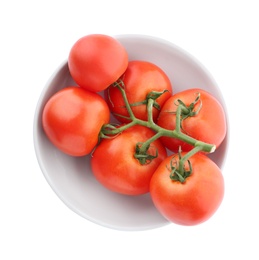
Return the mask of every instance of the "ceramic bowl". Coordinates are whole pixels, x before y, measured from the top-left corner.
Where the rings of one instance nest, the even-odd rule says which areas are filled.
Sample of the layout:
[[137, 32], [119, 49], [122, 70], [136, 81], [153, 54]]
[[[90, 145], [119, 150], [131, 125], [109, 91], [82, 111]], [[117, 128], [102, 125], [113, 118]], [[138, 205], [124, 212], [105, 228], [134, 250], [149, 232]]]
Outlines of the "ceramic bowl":
[[[39, 99], [35, 114], [34, 123], [34, 143], [36, 155], [41, 169], [47, 181], [60, 199], [73, 211], [90, 221], [109, 228], [120, 230], [143, 230], [156, 228], [169, 224], [167, 220], [161, 216], [154, 206], [149, 194], [138, 196], [127, 196], [114, 193], [108, 190], [98, 183], [91, 172], [90, 163], [90, 156], [77, 158], [71, 157], [61, 152], [52, 145], [44, 133], [41, 122], [42, 110], [47, 101], [54, 93], [63, 88], [74, 83], [70, 75], [66, 61], [64, 61], [51, 77], [48, 81]], [[207, 70], [193, 57], [185, 51], [171, 43], [154, 37], [139, 35], [122, 35], [116, 37], [125, 47], [129, 56], [129, 60], [143, 60], [152, 62], [162, 68], [169, 77], [172, 83], [174, 93], [190, 88], [202, 88], [208, 91], [212, 94], [219, 100], [226, 112], [226, 107], [220, 90], [215, 81]], [[228, 133], [220, 148], [210, 156], [218, 166], [222, 169], [227, 153]]]

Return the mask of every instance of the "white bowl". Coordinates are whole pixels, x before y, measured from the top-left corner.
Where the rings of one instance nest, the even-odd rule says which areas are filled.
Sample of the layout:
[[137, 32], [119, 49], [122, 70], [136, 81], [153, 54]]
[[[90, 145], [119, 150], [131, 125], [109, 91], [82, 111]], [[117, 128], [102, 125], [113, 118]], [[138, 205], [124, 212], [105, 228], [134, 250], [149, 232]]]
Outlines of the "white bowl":
[[[42, 92], [36, 109], [34, 121], [34, 142], [35, 150], [40, 167], [47, 181], [58, 196], [68, 207], [78, 214], [87, 219], [98, 224], [111, 228], [121, 230], [143, 230], [155, 228], [170, 224], [167, 220], [163, 218], [153, 205], [149, 194], [133, 197], [116, 194], [108, 190], [99, 184], [93, 177], [89, 163], [90, 157], [86, 157], [76, 158], [66, 155], [55, 148], [49, 141], [43, 131], [41, 121], [42, 111], [44, 106], [47, 101], [54, 93], [63, 88], [74, 83], [71, 77], [68, 69], [67, 62], [63, 62], [49, 80]], [[215, 81], [204, 67], [195, 59], [183, 50], [169, 42], [153, 37], [137, 35], [122, 35], [116, 37], [125, 47], [128, 52], [130, 60], [144, 60], [152, 62], [161, 67], [169, 77], [172, 83], [174, 93], [190, 88], [202, 88], [208, 91], [218, 99], [226, 110], [225, 104], [221, 93]], [[222, 168], [227, 152], [228, 134], [220, 147], [211, 157], [220, 168]]]

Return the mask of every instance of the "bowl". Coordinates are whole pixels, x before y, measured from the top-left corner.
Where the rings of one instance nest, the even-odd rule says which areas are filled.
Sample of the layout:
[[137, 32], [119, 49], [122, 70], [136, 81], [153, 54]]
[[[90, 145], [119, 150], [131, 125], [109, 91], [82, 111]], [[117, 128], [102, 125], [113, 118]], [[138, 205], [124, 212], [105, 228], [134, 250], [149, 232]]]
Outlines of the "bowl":
[[[60, 199], [72, 210], [86, 219], [100, 225], [110, 228], [120, 230], [146, 230], [161, 227], [170, 223], [156, 210], [149, 194], [138, 196], [131, 196], [121, 195], [110, 191], [103, 187], [94, 177], [91, 171], [90, 164], [90, 156], [80, 157], [72, 157], [65, 154], [60, 151], [52, 145], [44, 133], [41, 122], [42, 110], [48, 99], [57, 91], [69, 85], [75, 84], [69, 72], [67, 61], [64, 61], [51, 76], [42, 92], [37, 105], [34, 118], [34, 126], [33, 133], [35, 152], [41, 169], [48, 183]], [[174, 93], [190, 88], [202, 88], [208, 91], [216, 97], [227, 112], [226, 107], [220, 90], [215, 81], [208, 71], [193, 57], [185, 51], [171, 43], [158, 38], [142, 35], [122, 35], [114, 37], [123, 44], [127, 51], [129, 56], [129, 60], [143, 60], [153, 62], [164, 70], [172, 82]], [[228, 138], [228, 133], [225, 139], [217, 151], [210, 155], [211, 159], [222, 169], [227, 154]]]

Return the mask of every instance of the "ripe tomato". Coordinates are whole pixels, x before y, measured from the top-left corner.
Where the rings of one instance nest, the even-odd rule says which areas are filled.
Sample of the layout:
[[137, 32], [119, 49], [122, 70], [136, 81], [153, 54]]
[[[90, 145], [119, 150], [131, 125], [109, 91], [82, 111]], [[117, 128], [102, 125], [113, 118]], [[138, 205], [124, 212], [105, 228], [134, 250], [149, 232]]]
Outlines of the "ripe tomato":
[[98, 34], [92, 34], [83, 37], [78, 40], [72, 47], [69, 54], [68, 60], [68, 64], [70, 72], [72, 77], [78, 85], [86, 89], [94, 92], [98, 92], [103, 90], [118, 79], [124, 72], [126, 70], [128, 62], [128, 55], [125, 49], [117, 40], [112, 37], [106, 35]]
[[61, 90], [55, 94], [49, 99], [44, 108], [42, 118], [42, 122], [45, 133], [53, 144], [63, 152], [73, 156], [82, 156], [90, 153], [97, 144], [99, 132], [102, 126], [103, 125], [109, 122], [110, 112], [107, 104], [103, 98], [97, 94], [78, 87], [68, 87]]
[[[161, 108], [164, 103], [172, 94], [172, 87], [169, 79], [163, 70], [156, 65], [150, 62], [144, 61], [134, 60], [136, 61], [130, 61], [127, 68], [125, 72], [121, 78], [123, 80], [127, 97], [130, 104], [135, 104], [145, 100], [148, 93], [152, 91], [156, 91], [161, 92], [165, 90], [169, 91], [161, 95], [156, 101]], [[110, 108], [111, 112], [124, 116], [129, 116], [123, 99], [121, 94], [118, 88], [111, 86], [105, 91], [105, 97], [108, 104]], [[146, 104], [135, 106], [131, 107], [133, 112], [136, 117], [143, 120], [147, 120], [147, 113]], [[153, 118], [155, 122], [159, 112], [158, 108], [153, 108]], [[130, 121], [122, 117], [115, 117], [122, 123], [128, 122]]]
[[107, 188], [115, 192], [127, 195], [137, 195], [147, 193], [149, 190], [149, 184], [151, 177], [158, 166], [167, 156], [166, 151], [159, 140], [154, 141], [149, 148], [148, 152], [154, 155], [157, 149], [158, 156], [149, 163], [142, 165], [134, 156], [137, 142], [144, 142], [155, 134], [148, 128], [141, 126], [133, 126], [112, 139], [103, 139], [94, 152], [91, 161], [91, 165], [93, 173], [97, 180]]
[[[182, 132], [196, 139], [210, 144], [214, 144], [216, 148], [221, 144], [225, 137], [226, 133], [226, 123], [225, 114], [223, 108], [219, 102], [212, 95], [205, 91], [201, 89], [189, 89], [178, 93], [169, 98], [165, 103], [158, 117], [157, 124], [162, 127], [170, 130], [174, 130], [176, 126], [176, 114], [171, 112], [176, 112], [177, 109], [178, 99], [182, 100], [185, 104], [189, 106], [193, 102], [197, 96], [197, 93], [200, 93], [200, 99], [202, 103], [199, 102], [195, 104], [194, 110], [197, 110], [201, 103], [202, 105], [201, 109], [196, 116], [188, 117], [182, 121]], [[192, 149], [192, 146], [184, 142], [174, 138], [166, 137], [162, 137], [161, 140], [164, 145], [169, 149], [177, 153], [180, 145], [182, 150], [183, 151], [188, 151]]]
[[[150, 186], [150, 193], [154, 204], [160, 213], [168, 220], [177, 224], [186, 225], [195, 225], [204, 222], [212, 216], [221, 204], [224, 194], [224, 181], [220, 170], [216, 164], [206, 156], [202, 154], [196, 154], [189, 159], [192, 165], [192, 174], [188, 177], [186, 179], [184, 183], [170, 179], [170, 163], [174, 155], [167, 157], [159, 166], [151, 179]], [[174, 158], [178, 160], [179, 157], [177, 153]]]

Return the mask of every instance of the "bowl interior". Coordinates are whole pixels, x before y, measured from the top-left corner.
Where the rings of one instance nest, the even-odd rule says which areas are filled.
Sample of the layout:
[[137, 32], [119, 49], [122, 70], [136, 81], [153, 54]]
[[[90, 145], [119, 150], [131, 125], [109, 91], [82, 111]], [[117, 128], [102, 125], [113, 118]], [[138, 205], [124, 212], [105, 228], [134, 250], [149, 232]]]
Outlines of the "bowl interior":
[[[155, 208], [149, 194], [138, 196], [125, 196], [114, 193], [101, 186], [92, 175], [90, 165], [90, 156], [77, 158], [71, 157], [61, 152], [52, 145], [44, 134], [41, 123], [41, 117], [43, 108], [49, 98], [59, 90], [67, 86], [75, 84], [70, 75], [66, 61], [65, 60], [52, 76], [47, 83], [41, 95], [36, 109], [34, 121], [34, 142], [35, 150], [40, 167], [46, 179], [52, 188], [63, 202], [71, 209], [83, 217], [93, 222], [110, 228], [122, 230], [142, 230], [160, 227], [169, 223], [168, 221], [161, 216]], [[218, 99], [226, 110], [225, 104], [219, 88], [214, 80], [203, 66], [187, 53], [171, 43], [153, 37], [136, 35], [123, 35], [116, 37], [125, 47], [128, 52], [130, 60], [144, 60], [152, 62], [161, 67], [169, 77], [172, 83], [174, 93], [190, 88], [202, 88], [208, 91]], [[228, 136], [227, 136], [218, 150], [210, 156], [221, 169], [227, 153]]]

